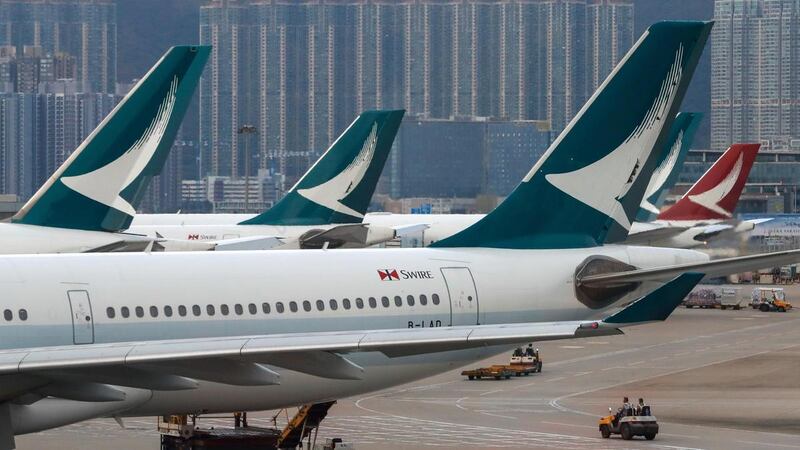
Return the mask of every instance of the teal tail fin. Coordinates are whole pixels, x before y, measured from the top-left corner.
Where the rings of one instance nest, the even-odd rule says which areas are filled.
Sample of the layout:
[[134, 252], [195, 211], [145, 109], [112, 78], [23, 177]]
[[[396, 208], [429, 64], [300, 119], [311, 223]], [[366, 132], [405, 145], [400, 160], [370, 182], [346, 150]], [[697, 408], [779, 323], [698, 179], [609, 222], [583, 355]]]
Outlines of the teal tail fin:
[[643, 197], [645, 188], [656, 165], [656, 149], [662, 149], [708, 36], [713, 23], [694, 22], [659, 22], [647, 30], [507, 199], [488, 215], [463, 231], [435, 243], [434, 247], [559, 248], [574, 248], [595, 246], [626, 236]]
[[655, 220], [660, 212], [659, 208], [663, 205], [667, 195], [676, 183], [693, 140], [695, 132], [703, 117], [702, 113], [681, 112], [677, 115], [668, 135], [666, 142], [656, 169], [650, 179], [638, 212], [635, 221], [644, 222]]
[[403, 109], [387, 111], [367, 111], [358, 116], [286, 195], [270, 209], [251, 219], [241, 222], [242, 225], [316, 225], [336, 223], [360, 223], [363, 219], [383, 169], [404, 113]]
[[88, 230], [115, 231], [126, 229], [131, 222], [142, 193], [150, 179], [161, 171], [210, 52], [209, 46], [179, 46], [169, 49], [164, 55], [46, 182], [12, 219], [13, 222], [34, 225]]
[[665, 320], [680, 304], [684, 299], [704, 277], [704, 273], [687, 272], [680, 275], [648, 294], [635, 301], [620, 311], [604, 319], [604, 323], [619, 325], [626, 325]]

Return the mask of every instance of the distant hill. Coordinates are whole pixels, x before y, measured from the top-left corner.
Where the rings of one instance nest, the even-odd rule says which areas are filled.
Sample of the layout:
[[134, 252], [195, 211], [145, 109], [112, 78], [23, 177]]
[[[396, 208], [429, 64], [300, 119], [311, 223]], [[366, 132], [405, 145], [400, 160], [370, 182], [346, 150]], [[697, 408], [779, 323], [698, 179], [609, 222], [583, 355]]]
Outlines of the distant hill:
[[[635, 0], [635, 35], [640, 35], [650, 24], [663, 20], [709, 20], [713, 18], [714, 0]], [[710, 142], [710, 50], [711, 46], [709, 41], [698, 66], [684, 101], [682, 111], [703, 112], [705, 116], [698, 130], [694, 141], [693, 148], [709, 148]]]

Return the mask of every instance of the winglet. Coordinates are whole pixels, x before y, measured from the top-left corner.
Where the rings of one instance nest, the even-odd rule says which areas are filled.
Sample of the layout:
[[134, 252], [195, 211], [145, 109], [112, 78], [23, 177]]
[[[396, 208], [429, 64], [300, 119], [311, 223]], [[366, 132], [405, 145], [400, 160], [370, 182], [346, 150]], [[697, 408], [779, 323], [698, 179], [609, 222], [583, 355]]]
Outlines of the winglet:
[[82, 143], [13, 218], [13, 222], [33, 225], [97, 231], [119, 231], [128, 227], [149, 180], [161, 171], [211, 50], [209, 46], [176, 46], [168, 50], [162, 57]]
[[731, 219], [760, 147], [758, 143], [731, 145], [709, 169], [700, 178], [679, 201], [658, 216], [658, 220], [692, 220]]
[[635, 301], [620, 311], [604, 319], [603, 323], [615, 325], [615, 326], [657, 321], [663, 321], [673, 312], [704, 276], [704, 274], [695, 272], [688, 272], [680, 275], [657, 289]]
[[401, 110], [364, 111], [355, 120], [279, 202], [263, 213], [239, 224], [243, 225], [311, 225], [361, 223], [371, 200], [405, 111]]

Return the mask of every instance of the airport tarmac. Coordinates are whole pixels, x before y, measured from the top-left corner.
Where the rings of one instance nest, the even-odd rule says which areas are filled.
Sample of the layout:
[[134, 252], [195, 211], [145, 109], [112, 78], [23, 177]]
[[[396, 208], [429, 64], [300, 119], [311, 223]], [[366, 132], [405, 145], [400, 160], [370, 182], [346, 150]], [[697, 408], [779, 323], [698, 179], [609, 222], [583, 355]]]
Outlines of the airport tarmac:
[[[457, 370], [400, 387], [339, 401], [321, 427], [319, 437], [340, 437], [362, 449], [414, 449], [424, 447], [465, 448], [571, 448], [617, 448], [800, 449], [800, 311], [764, 313], [747, 308], [739, 311], [679, 309], [664, 323], [627, 328], [626, 335], [539, 343], [544, 363], [543, 373], [506, 380], [466, 381]], [[118, 450], [159, 448], [154, 418], [125, 419], [126, 430], [110, 419], [96, 420], [16, 439], [19, 449], [57, 448], [61, 450], [112, 447]], [[642, 396], [652, 407], [662, 429], [655, 441], [600, 439], [596, 420], [611, 407], [617, 408], [625, 394], [633, 400]], [[274, 412], [250, 413], [250, 424], [267, 426]], [[230, 426], [232, 420], [204, 419], [200, 425]], [[507, 362], [507, 354], [474, 365], [478, 366]], [[800, 299], [800, 287], [788, 288], [788, 300]]]

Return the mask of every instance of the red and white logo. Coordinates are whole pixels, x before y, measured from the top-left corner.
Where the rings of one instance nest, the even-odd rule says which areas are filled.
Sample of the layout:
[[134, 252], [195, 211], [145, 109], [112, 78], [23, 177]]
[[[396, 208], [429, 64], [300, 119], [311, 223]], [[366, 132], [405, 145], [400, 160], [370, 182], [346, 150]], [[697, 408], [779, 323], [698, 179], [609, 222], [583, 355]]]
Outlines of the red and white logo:
[[191, 234], [189, 235], [188, 236], [188, 240], [199, 240], [199, 234]]
[[382, 270], [378, 270], [378, 273], [380, 277], [381, 281], [388, 281], [399, 280], [399, 276], [397, 270], [395, 269], [386, 269]]

